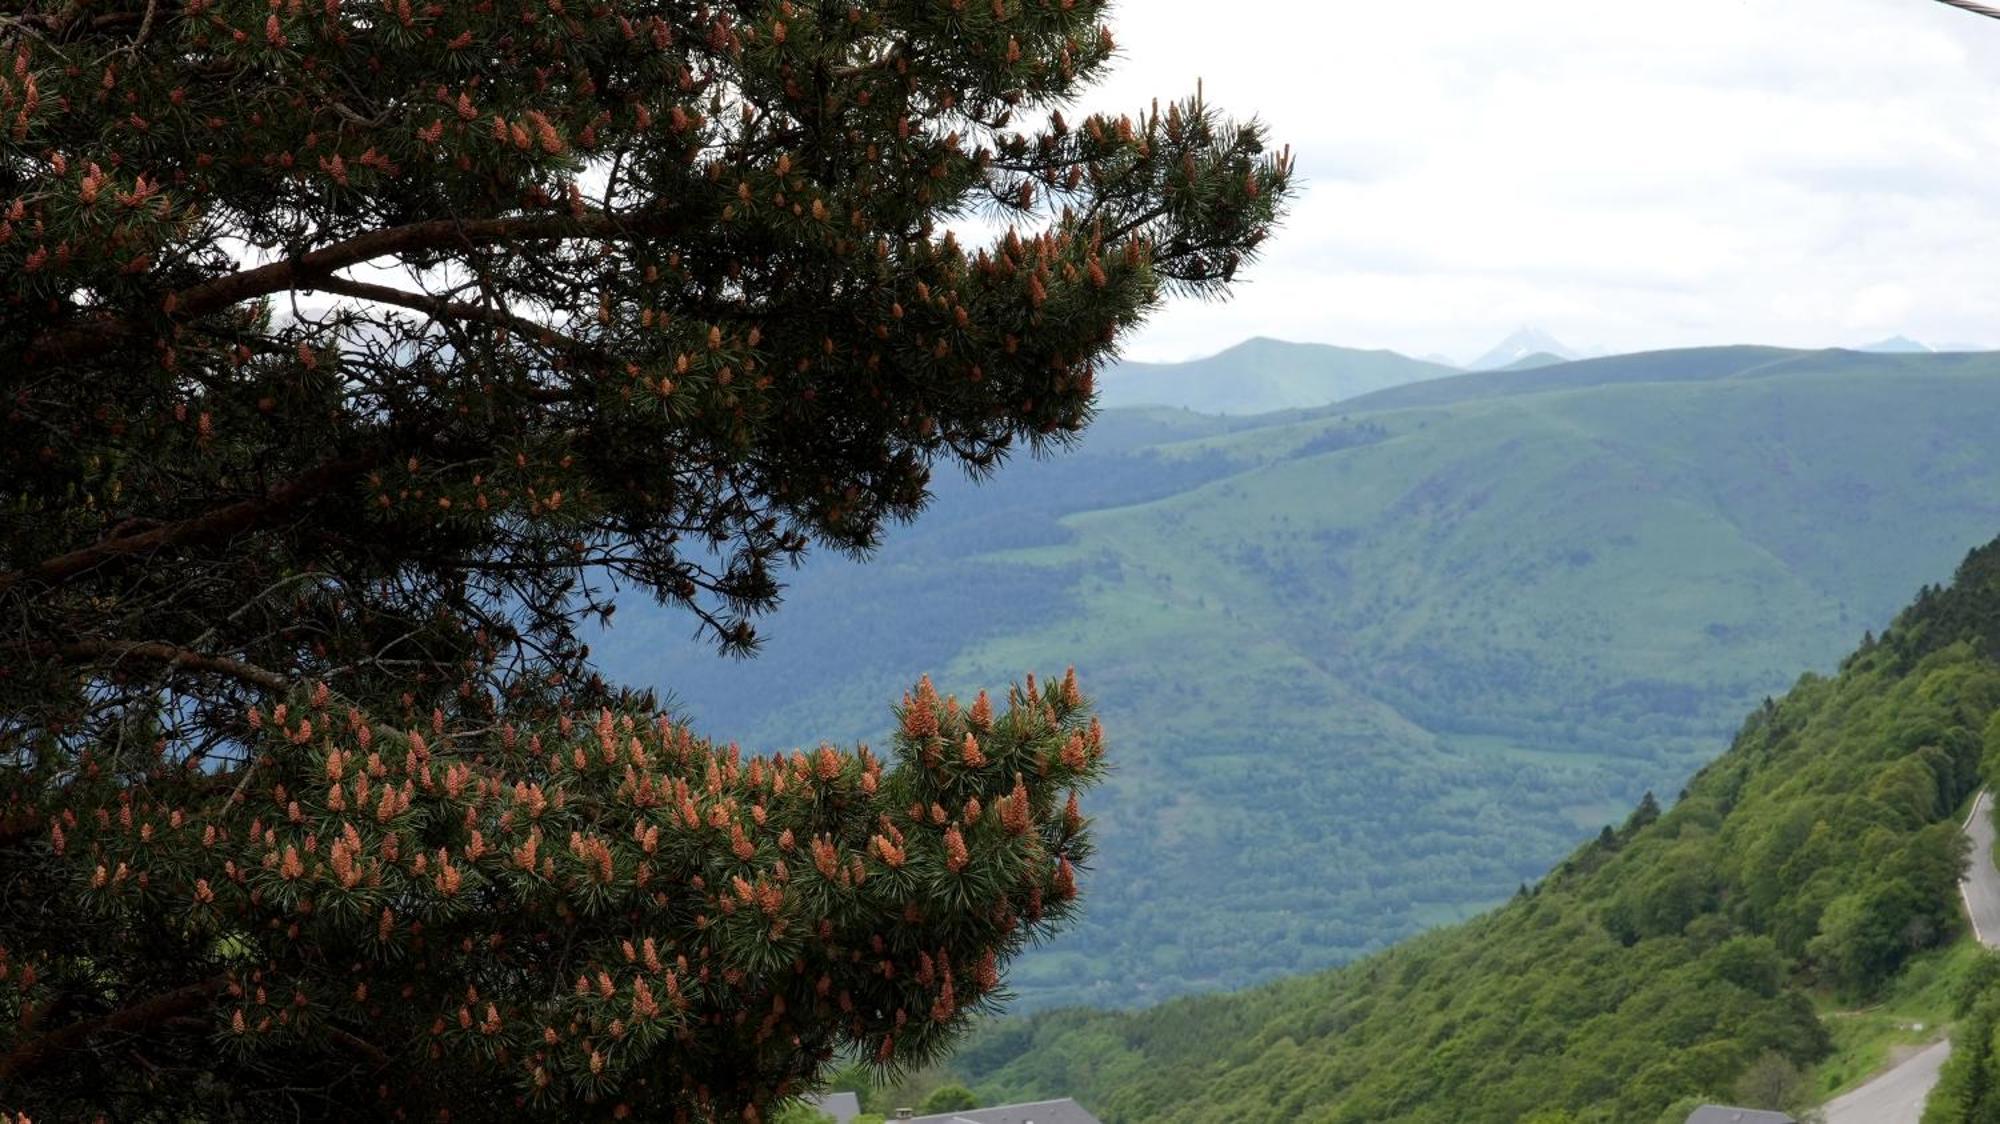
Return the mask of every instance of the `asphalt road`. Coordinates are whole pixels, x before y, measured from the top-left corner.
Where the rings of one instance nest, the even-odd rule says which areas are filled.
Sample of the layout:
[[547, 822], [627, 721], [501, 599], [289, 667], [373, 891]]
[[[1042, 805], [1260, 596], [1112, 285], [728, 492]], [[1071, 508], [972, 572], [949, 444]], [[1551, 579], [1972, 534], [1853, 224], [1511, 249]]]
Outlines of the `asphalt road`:
[[[1927, 1097], [1951, 1048], [1948, 1038], [1931, 1044], [1866, 1084], [1828, 1103], [1824, 1108], [1826, 1124], [1918, 1124]], [[2000, 872], [1992, 861], [1995, 836], [1992, 818], [1988, 813], [1990, 794], [1980, 793], [1964, 827], [1972, 846], [1969, 869], [1959, 888], [1977, 940], [1990, 948], [2000, 948]]]
[[1993, 821], [1988, 813], [1991, 797], [1983, 792], [1976, 802], [1965, 831], [1972, 844], [1972, 863], [1966, 879], [1961, 883], [1961, 889], [1976, 938], [1989, 948], [2000, 947], [2000, 871], [1996, 871], [1992, 858], [1995, 836]]
[[1946, 1039], [1931, 1044], [1868, 1083], [1828, 1103], [1824, 1109], [1826, 1124], [1917, 1124], [1921, 1117], [1926, 1098], [1938, 1079], [1940, 1069], [1950, 1052], [1950, 1041]]

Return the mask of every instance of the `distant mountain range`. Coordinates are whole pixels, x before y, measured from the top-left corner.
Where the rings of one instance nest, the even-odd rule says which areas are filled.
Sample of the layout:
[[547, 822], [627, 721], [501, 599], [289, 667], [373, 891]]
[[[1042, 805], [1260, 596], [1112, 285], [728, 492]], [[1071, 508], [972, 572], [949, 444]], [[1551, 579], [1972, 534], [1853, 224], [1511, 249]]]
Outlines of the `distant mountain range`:
[[[1471, 363], [1459, 365], [1436, 353], [1417, 360], [1389, 349], [1368, 350], [1255, 337], [1212, 356], [1181, 362], [1123, 362], [1099, 374], [1099, 408], [1165, 406], [1220, 416], [1251, 416], [1324, 407], [1385, 390], [1462, 374], [1511, 373], [1536, 370], [1568, 363], [1627, 359], [1661, 352], [1603, 356], [1580, 355], [1538, 328], [1523, 327]], [[1953, 343], [1935, 348], [1900, 334], [1852, 350], [1868, 354], [1972, 353], [1987, 350], [1975, 344]], [[1781, 349], [1736, 348], [1744, 354], [1781, 353]], [[1711, 354], [1724, 349], [1683, 349], [1691, 354]], [[1641, 358], [1637, 370], [1650, 366]]]
[[1902, 335], [1898, 335], [1862, 347], [1856, 350], [1878, 353], [1967, 353], [1994, 350], [1986, 346], [1963, 341], [1942, 343], [1934, 346]]
[[1213, 356], [1184, 363], [1119, 363], [1102, 373], [1097, 382], [1100, 408], [1135, 406], [1173, 406], [1216, 415], [1252, 415], [1321, 406], [1381, 389], [1455, 373], [1454, 368], [1383, 350], [1364, 350], [1256, 338]]
[[1466, 366], [1473, 371], [1508, 369], [1522, 369], [1523, 364], [1539, 365], [1576, 359], [1580, 356], [1540, 329], [1524, 327], [1517, 330], [1495, 347]]
[[683, 640], [692, 623], [633, 598], [594, 646], [616, 679], [672, 691], [701, 728], [761, 749], [882, 737], [892, 703], [922, 671], [961, 694], [1075, 662], [1112, 730], [1117, 773], [1086, 807], [1103, 825], [1083, 926], [1020, 964], [1010, 981], [1028, 1003], [1128, 1003], [1244, 984], [1343, 961], [1483, 907], [1544, 872], [1584, 834], [1623, 814], [1646, 787], [1670, 795], [1750, 707], [1809, 668], [1824, 668], [2000, 524], [2000, 356], [1724, 347], [1590, 359], [1527, 370], [1457, 373], [1375, 390], [1331, 407], [1244, 418], [1169, 409], [1107, 409], [1073, 454], [1009, 464], [984, 486], [942, 476], [934, 506], [866, 563], [818, 555], [796, 574], [759, 659], [730, 662]]
[[1503, 366], [1493, 369], [1504, 371], [1532, 370], [1571, 361], [1571, 359], [1548, 352], [1533, 352]]
[[1894, 354], [1901, 353], [1927, 353], [1935, 350], [1927, 345], [1907, 337], [1899, 335], [1867, 345], [1857, 349], [1865, 352]]

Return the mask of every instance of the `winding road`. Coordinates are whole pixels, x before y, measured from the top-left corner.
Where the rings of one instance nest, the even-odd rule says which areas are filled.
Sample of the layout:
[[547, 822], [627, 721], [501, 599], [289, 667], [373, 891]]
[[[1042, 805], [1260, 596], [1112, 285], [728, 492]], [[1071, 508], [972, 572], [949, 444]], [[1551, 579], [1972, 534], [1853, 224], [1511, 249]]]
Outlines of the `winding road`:
[[1985, 814], [1991, 801], [1990, 793], [1982, 792], [1975, 802], [1964, 829], [1972, 845], [1971, 865], [1960, 887], [1976, 939], [1988, 948], [2000, 948], [2000, 871], [1996, 871], [1993, 856], [1995, 829], [1991, 815]]
[[1950, 1053], [1949, 1038], [1930, 1044], [1866, 1084], [1828, 1103], [1824, 1109], [1826, 1124], [1918, 1124], [1929, 1092], [1938, 1080], [1941, 1067]]
[[[1824, 1109], [1826, 1124], [1918, 1124], [1927, 1097], [1951, 1048], [1947, 1038], [1926, 1046], [1867, 1083], [1828, 1103]], [[1996, 869], [1993, 858], [1995, 834], [1992, 818], [1987, 812], [1992, 797], [1984, 791], [1977, 798], [1963, 828], [1972, 846], [1969, 868], [1959, 887], [1975, 938], [1988, 948], [2000, 948], [2000, 869]]]

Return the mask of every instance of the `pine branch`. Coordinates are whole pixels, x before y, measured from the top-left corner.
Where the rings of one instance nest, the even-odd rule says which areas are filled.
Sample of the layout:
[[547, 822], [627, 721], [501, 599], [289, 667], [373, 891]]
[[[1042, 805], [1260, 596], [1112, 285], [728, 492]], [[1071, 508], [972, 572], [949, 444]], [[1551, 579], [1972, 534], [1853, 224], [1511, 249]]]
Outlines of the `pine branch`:
[[2000, 19], [2000, 9], [1966, 0], [1938, 0], [1938, 2], [1966, 11], [1991, 18]]
[[102, 1017], [66, 1025], [50, 1033], [29, 1040], [0, 1058], [0, 1082], [16, 1078], [53, 1060], [60, 1055], [82, 1047], [89, 1039], [103, 1034], [139, 1030], [202, 1008], [227, 984], [226, 976], [216, 976], [134, 1004]]
[[176, 668], [220, 674], [278, 693], [288, 692], [294, 686], [285, 676], [240, 660], [201, 652], [166, 643], [84, 639], [61, 644], [40, 644], [28, 646], [28, 653], [39, 658], [56, 658], [74, 661], [93, 661], [110, 657], [114, 662], [129, 659], [162, 663]]
[[[450, 301], [422, 293], [414, 293], [392, 287], [338, 277], [327, 277], [304, 286], [308, 289], [333, 293], [422, 312], [438, 320], [468, 321], [508, 327], [539, 343], [560, 348], [595, 365], [608, 368], [613, 365], [612, 357], [601, 349], [535, 321], [500, 309], [471, 303]], [[543, 401], [567, 400], [569, 393], [538, 387], [530, 396]]]
[[393, 1061], [388, 1054], [378, 1046], [355, 1035], [336, 1027], [330, 1027], [328, 1033], [330, 1038], [366, 1058], [378, 1069], [386, 1069]]
[[[165, 306], [176, 319], [184, 321], [221, 310], [241, 302], [309, 286], [347, 268], [391, 256], [538, 239], [563, 238], [601, 238], [665, 232], [669, 225], [658, 219], [639, 221], [602, 212], [576, 217], [568, 215], [538, 215], [476, 220], [440, 219], [371, 231], [297, 257], [213, 279], [175, 292], [165, 299]], [[143, 326], [126, 316], [102, 316], [42, 332], [26, 350], [28, 360], [42, 364], [71, 362], [99, 355], [139, 337]]]
[[274, 516], [341, 486], [375, 465], [380, 455], [370, 453], [323, 463], [262, 496], [232, 504], [197, 517], [162, 525], [142, 532], [111, 536], [87, 547], [46, 560], [28, 569], [0, 574], [0, 593], [26, 582], [56, 587], [104, 563], [173, 547], [222, 538], [263, 525]]

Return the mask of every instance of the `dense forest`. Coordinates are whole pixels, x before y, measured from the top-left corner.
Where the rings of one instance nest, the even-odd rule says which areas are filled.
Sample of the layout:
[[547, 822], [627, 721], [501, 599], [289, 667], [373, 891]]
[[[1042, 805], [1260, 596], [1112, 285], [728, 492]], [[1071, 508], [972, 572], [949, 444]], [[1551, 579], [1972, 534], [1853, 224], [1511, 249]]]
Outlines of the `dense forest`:
[[1012, 463], [986, 483], [940, 478], [934, 506], [866, 563], [818, 556], [797, 572], [757, 658], [730, 662], [673, 637], [687, 628], [631, 597], [593, 648], [620, 678], [673, 691], [698, 723], [767, 750], [884, 736], [892, 699], [916, 670], [953, 682], [1001, 682], [1061, 657], [1088, 675], [1119, 748], [1113, 779], [1091, 805], [1103, 842], [1080, 926], [1023, 960], [1011, 978], [1023, 1006], [1139, 1004], [1331, 967], [1496, 904], [1653, 789], [1669, 795], [1724, 742], [1745, 711], [1810, 669], [1824, 671], [2000, 525], [2000, 384], [1997, 358], [1706, 348], [1420, 382], [1335, 408], [1248, 418], [1153, 410], [1106, 410], [1074, 454]]
[[[1073, 1093], [1111, 1122], [1678, 1121], [1696, 1100], [1728, 1097], [1754, 1068], [1804, 1071], [1830, 1053], [1834, 1040], [1815, 1003], [1862, 1008], [1894, 984], [1910, 958], [1954, 941], [1962, 929], [1955, 887], [1967, 846], [1955, 817], [2000, 756], [2000, 541], [1972, 553], [1949, 588], [1928, 588], [1879, 640], [1870, 640], [1830, 677], [1811, 675], [1749, 716], [1728, 752], [1699, 772], [1668, 811], [1649, 798], [1499, 910], [1342, 969], [1230, 996], [1187, 999], [1128, 1014], [1064, 1010], [992, 1025], [955, 1059], [959, 1071], [993, 1099]], [[1969, 1023], [1984, 1050], [1963, 1049], [1947, 1086], [1992, 1112], [1997, 991]], [[1990, 979], [1993, 964], [1974, 960], [1978, 983]]]

